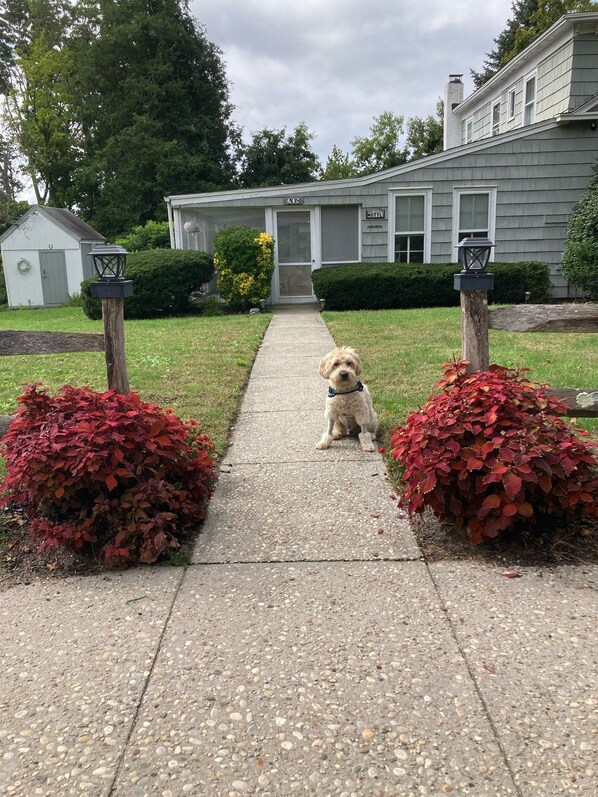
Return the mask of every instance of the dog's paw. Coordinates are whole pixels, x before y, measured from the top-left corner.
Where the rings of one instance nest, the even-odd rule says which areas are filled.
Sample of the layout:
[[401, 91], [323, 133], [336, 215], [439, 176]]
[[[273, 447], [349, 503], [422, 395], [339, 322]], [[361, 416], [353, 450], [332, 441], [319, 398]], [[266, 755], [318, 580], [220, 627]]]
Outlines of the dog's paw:
[[372, 452], [376, 450], [370, 434], [368, 433], [361, 433], [359, 436], [359, 440], [361, 448], [364, 452]]
[[315, 448], [318, 450], [324, 450], [329, 448], [333, 438], [329, 435], [325, 434], [321, 439], [316, 445]]

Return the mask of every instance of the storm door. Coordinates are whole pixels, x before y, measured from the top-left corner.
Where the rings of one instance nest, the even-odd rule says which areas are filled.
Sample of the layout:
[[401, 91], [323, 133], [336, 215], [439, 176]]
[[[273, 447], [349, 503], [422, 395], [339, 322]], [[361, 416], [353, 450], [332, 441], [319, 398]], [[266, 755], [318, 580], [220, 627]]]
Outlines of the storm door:
[[276, 231], [275, 235], [277, 255], [277, 300], [281, 303], [305, 302], [314, 300], [311, 276], [312, 269], [316, 267], [313, 222], [313, 211], [309, 210], [276, 211]]

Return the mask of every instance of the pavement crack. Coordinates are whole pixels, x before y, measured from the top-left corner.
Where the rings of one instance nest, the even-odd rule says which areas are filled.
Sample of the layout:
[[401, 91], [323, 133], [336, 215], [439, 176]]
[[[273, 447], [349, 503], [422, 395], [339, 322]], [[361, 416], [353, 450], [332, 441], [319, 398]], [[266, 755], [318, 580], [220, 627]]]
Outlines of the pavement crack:
[[473, 686], [480, 702], [496, 743], [513, 783], [513, 787], [518, 797], [525, 797], [515, 778], [515, 774], [510, 762], [507, 752], [503, 746], [497, 728], [474, 671], [459, 639], [456, 626], [451, 617], [450, 611], [446, 605], [440, 589], [435, 579], [428, 562], [424, 555], [423, 560], [431, 582], [438, 599], [440, 609], [445, 617], [449, 630], [466, 668]]
[[115, 789], [128, 747], [137, 724], [143, 702], [159, 656], [164, 638], [172, 616], [173, 609], [186, 577], [187, 568], [186, 566], [177, 586], [174, 591], [163, 626], [157, 643], [148, 674], [146, 678], [130, 724], [129, 730], [122, 746], [121, 751], [116, 761], [115, 771], [107, 792], [107, 797], [111, 797], [116, 793]]

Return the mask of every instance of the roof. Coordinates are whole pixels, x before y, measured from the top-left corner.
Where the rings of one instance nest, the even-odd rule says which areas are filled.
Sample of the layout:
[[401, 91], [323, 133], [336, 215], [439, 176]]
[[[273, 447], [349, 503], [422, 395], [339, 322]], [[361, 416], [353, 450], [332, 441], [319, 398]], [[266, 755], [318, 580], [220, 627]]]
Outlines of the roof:
[[14, 225], [5, 232], [0, 238], [0, 242], [11, 235], [13, 231], [17, 228], [28, 218], [37, 213], [41, 213], [56, 223], [78, 240], [105, 241], [105, 236], [100, 233], [85, 222], [68, 209], [51, 207], [42, 205], [33, 205], [27, 210], [25, 214], [16, 221]]
[[336, 180], [274, 186], [192, 194], [173, 195], [165, 197], [165, 201], [173, 208], [181, 208], [188, 206], [219, 204], [237, 200], [263, 199], [270, 196], [278, 197], [282, 194], [302, 195], [301, 194], [315, 195], [339, 188], [358, 188], [391, 178], [399, 179], [404, 174], [430, 166], [444, 163], [471, 153], [483, 151], [503, 143], [520, 140], [557, 127], [556, 120], [548, 120], [463, 145], [399, 165], [386, 170], [363, 176]]
[[598, 33], [598, 12], [570, 12], [565, 14], [512, 59], [479, 88], [463, 100], [455, 110], [458, 115], [466, 113], [487, 95], [491, 97], [502, 83], [510, 80], [512, 76], [520, 67], [543, 51], [548, 49], [564, 35], [574, 35], [576, 25], [583, 23], [592, 23], [596, 26], [594, 30]]

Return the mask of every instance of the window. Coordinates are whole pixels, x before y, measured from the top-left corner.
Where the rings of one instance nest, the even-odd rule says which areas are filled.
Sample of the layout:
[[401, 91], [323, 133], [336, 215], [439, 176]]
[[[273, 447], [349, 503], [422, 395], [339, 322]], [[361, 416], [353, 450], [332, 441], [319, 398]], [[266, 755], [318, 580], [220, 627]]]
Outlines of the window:
[[[426, 189], [417, 193], [397, 192], [394, 197], [394, 212], [393, 216], [394, 228], [391, 227], [389, 259], [393, 262], [404, 263], [418, 263], [429, 262], [430, 256], [430, 221], [429, 216], [431, 208], [431, 189]], [[388, 206], [393, 208], [392, 201]]]
[[359, 262], [359, 207], [355, 205], [342, 205], [340, 206], [322, 206], [321, 213], [322, 264], [332, 263]]
[[478, 188], [470, 188], [454, 189], [453, 202], [453, 235], [454, 257], [456, 263], [458, 251], [456, 247], [460, 241], [467, 237], [487, 237], [494, 242], [495, 228], [496, 187], [480, 187]]
[[515, 117], [515, 105], [516, 95], [515, 88], [511, 88], [508, 93], [508, 119], [511, 120]]
[[463, 140], [465, 144], [470, 143], [473, 139], [473, 117], [469, 117], [471, 118], [465, 120], [463, 124], [464, 124], [463, 135]]
[[492, 125], [491, 123], [492, 131], [491, 129], [492, 136], [497, 136], [500, 132], [500, 120], [501, 104], [499, 100], [498, 102], [494, 103], [492, 107]]
[[523, 120], [524, 125], [531, 125], [535, 120], [536, 90], [536, 76], [534, 75], [524, 80], [524, 97]]

